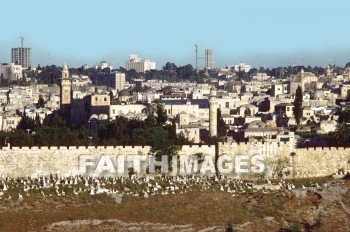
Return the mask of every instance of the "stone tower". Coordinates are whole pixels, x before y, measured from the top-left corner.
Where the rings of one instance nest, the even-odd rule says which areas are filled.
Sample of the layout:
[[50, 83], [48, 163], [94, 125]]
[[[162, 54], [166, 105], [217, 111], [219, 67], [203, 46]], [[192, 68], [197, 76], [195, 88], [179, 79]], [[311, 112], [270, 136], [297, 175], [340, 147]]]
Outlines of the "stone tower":
[[209, 98], [209, 128], [210, 136], [212, 137], [217, 136], [217, 114], [218, 104], [216, 98], [216, 90], [212, 88], [211, 87]]
[[66, 64], [64, 64], [62, 72], [61, 80], [60, 93], [61, 94], [60, 99], [60, 110], [64, 119], [68, 120], [69, 122], [70, 116], [71, 102], [72, 86], [71, 82], [71, 78], [69, 78], [69, 74], [68, 67]]
[[330, 65], [328, 65], [326, 71], [326, 76], [331, 76], [331, 72]]
[[304, 71], [305, 70], [301, 69], [300, 76], [301, 88], [303, 94], [304, 92], [305, 84], [304, 75]]

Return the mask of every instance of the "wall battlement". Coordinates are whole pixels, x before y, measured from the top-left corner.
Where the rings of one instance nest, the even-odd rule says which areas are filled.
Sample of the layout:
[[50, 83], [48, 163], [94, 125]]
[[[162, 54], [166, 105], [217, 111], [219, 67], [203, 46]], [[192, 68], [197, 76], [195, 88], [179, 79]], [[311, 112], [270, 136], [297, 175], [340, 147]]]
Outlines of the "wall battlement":
[[124, 145], [122, 146], [36, 146], [28, 147], [30, 146], [16, 147], [11, 147], [13, 146], [6, 147], [2, 147], [1, 146], [0, 151], [7, 151], [11, 150], [15, 151], [26, 150], [35, 150], [33, 151], [42, 150], [74, 150], [72, 151], [81, 150], [79, 151], [86, 150], [90, 150], [94, 149], [103, 150], [117, 149], [124, 148], [122, 149], [129, 148], [133, 148], [131, 149], [137, 148], [135, 149], [139, 148], [143, 149], [146, 148], [150, 148], [150, 146], [138, 146], [128, 145]]
[[307, 150], [315, 150], [319, 151], [326, 150], [335, 151], [342, 150], [346, 150], [350, 151], [350, 147], [307, 147], [305, 148], [296, 148], [296, 150], [306, 149]]
[[[27, 146], [19, 147], [11, 146], [5, 147], [7, 146], [0, 147], [0, 151], [6, 151], [11, 150], [15, 151], [26, 150], [67, 150], [75, 150], [73, 151], [79, 150], [79, 151], [96, 149], [101, 150], [105, 150], [125, 148], [143, 148], [141, 149], [147, 148], [151, 148], [151, 146], [125, 145], [119, 145], [117, 146]], [[222, 146], [241, 147], [248, 147], [257, 146], [266, 147], [274, 145], [278, 147], [290, 145], [290, 143], [284, 142], [280, 143], [276, 142], [221, 142], [218, 144]], [[296, 148], [294, 147], [295, 151], [308, 150], [319, 150], [317, 151], [326, 150], [336, 151], [341, 150], [349, 150], [350, 152], [350, 147], [334, 147], [330, 146], [328, 147], [314, 147]], [[196, 149], [215, 148], [215, 144], [190, 144], [188, 145], [180, 145], [181, 148], [189, 148]]]
[[[295, 148], [293, 144], [289, 143], [265, 142], [246, 142], [242, 143], [230, 142], [221, 142], [217, 144], [198, 144], [184, 145], [180, 146], [179, 156], [186, 155], [199, 154], [208, 155], [212, 158], [223, 155], [229, 155], [233, 157], [237, 155], [247, 155], [251, 156], [257, 154], [261, 155], [267, 159], [282, 157], [288, 157], [291, 164], [291, 172], [294, 178], [303, 177], [312, 177], [330, 175], [342, 170], [346, 172], [350, 170], [350, 147], [317, 147]], [[145, 156], [149, 154], [151, 150], [151, 146], [70, 146], [12, 147], [9, 146], [0, 148], [0, 175], [15, 177], [56, 174], [63, 175], [77, 174], [79, 170], [79, 160], [82, 155], [91, 155], [98, 161], [102, 155], [107, 155], [114, 159], [122, 155], [126, 156], [139, 155]]]

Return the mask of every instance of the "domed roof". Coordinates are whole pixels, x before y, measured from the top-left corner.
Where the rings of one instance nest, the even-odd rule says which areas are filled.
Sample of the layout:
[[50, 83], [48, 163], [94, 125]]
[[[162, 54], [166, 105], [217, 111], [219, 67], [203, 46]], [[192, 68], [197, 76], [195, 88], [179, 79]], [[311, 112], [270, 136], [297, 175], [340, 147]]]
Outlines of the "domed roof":
[[108, 115], [106, 114], [100, 114], [99, 116], [99, 120], [107, 120], [108, 119]]
[[138, 113], [137, 112], [136, 117], [140, 118], [147, 117], [147, 115], [143, 113]]
[[98, 119], [98, 116], [95, 114], [93, 114], [91, 115], [89, 120], [96, 119]]
[[266, 127], [266, 124], [265, 123], [261, 121], [256, 120], [251, 122], [250, 122], [248, 126], [248, 128], [259, 128]]
[[337, 121], [333, 120], [328, 121], [326, 120], [321, 120], [320, 124], [324, 124], [322, 125], [327, 124], [337, 125]]
[[126, 89], [122, 90], [121, 90], [118, 95], [121, 96], [131, 96], [131, 93]]
[[126, 114], [127, 117], [131, 117], [135, 116], [135, 113], [134, 113], [130, 111]]
[[324, 96], [324, 92], [320, 90], [317, 90], [315, 91], [313, 97], [314, 95], [314, 99], [321, 98], [325, 97]]

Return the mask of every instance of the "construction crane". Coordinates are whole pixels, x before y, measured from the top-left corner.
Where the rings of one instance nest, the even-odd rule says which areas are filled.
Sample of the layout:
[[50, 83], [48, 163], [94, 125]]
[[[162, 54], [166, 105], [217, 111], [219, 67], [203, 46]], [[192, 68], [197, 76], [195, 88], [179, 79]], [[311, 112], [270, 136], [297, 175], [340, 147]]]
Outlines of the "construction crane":
[[18, 37], [21, 39], [21, 47], [23, 48], [24, 41], [24, 37], [22, 36]]
[[197, 44], [193, 45], [195, 46], [195, 57], [196, 61], [195, 66], [196, 70], [198, 70], [198, 60], [200, 59], [204, 59], [204, 57], [198, 57], [198, 48]]

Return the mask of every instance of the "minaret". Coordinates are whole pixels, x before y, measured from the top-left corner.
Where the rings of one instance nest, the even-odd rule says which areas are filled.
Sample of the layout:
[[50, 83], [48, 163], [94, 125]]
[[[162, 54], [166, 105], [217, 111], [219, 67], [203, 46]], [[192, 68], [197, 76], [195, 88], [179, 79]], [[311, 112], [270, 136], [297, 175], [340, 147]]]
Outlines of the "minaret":
[[304, 85], [305, 87], [304, 78], [304, 71], [302, 68], [300, 74], [300, 79], [301, 85], [302, 93], [304, 93]]
[[218, 104], [216, 100], [216, 90], [213, 88], [211, 88], [209, 98], [209, 128], [210, 136], [212, 137], [217, 136], [217, 114]]
[[326, 71], [326, 76], [330, 76], [331, 74], [330, 64], [329, 66], [328, 64]]
[[60, 95], [61, 93], [60, 100], [60, 110], [65, 119], [69, 121], [70, 117], [71, 99], [71, 93], [72, 89], [71, 78], [69, 78], [69, 73], [68, 66], [65, 64], [64, 64], [62, 72], [61, 81]]

